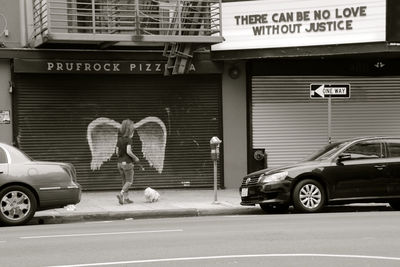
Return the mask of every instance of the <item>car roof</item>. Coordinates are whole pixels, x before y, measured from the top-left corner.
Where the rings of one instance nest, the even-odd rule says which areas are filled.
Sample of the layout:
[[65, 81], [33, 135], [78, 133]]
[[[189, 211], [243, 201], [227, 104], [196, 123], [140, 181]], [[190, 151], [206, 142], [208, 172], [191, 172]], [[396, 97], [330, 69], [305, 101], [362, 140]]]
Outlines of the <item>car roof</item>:
[[13, 146], [6, 143], [4, 143], [0, 142], [0, 146], [6, 148], [10, 148], [11, 147], [16, 148], [14, 147]]
[[361, 137], [355, 137], [346, 139], [338, 140], [336, 141], [339, 142], [354, 142], [361, 141], [372, 140], [389, 139], [400, 139], [400, 136], [365, 136]]

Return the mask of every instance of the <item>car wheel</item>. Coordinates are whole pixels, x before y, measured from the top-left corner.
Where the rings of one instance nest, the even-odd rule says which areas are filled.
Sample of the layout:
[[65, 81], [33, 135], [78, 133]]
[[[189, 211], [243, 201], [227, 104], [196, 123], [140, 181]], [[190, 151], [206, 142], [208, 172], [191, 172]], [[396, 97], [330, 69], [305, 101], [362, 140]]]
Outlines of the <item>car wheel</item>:
[[293, 197], [293, 203], [294, 207], [297, 211], [304, 212], [316, 212], [320, 211], [323, 207], [325, 202], [325, 193], [324, 189], [320, 183], [315, 180], [309, 179], [300, 181], [294, 188], [292, 199]]
[[261, 203], [260, 206], [263, 211], [267, 213], [275, 214], [284, 213], [288, 212], [289, 206], [290, 205], [282, 204], [265, 204]]
[[400, 210], [400, 199], [396, 199], [398, 200], [393, 200], [389, 201], [390, 206], [395, 210]]
[[11, 226], [22, 225], [28, 222], [33, 216], [36, 211], [37, 205], [36, 199], [33, 193], [28, 189], [22, 186], [10, 186], [0, 191], [0, 224]]

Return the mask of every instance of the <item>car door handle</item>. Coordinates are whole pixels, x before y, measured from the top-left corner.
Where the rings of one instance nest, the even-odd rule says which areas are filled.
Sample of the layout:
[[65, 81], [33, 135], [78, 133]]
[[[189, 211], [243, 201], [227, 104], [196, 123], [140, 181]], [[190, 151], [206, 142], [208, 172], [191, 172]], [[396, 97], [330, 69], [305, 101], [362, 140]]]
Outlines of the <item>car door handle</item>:
[[381, 165], [375, 165], [374, 167], [378, 169], [379, 170], [385, 169], [384, 168], [388, 165], [383, 164]]

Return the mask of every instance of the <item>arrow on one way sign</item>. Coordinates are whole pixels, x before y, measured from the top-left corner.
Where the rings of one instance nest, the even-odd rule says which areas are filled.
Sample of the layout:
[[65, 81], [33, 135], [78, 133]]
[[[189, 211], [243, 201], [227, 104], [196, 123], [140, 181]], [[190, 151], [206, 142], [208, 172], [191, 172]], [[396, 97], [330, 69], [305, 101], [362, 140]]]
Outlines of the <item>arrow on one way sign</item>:
[[350, 84], [311, 84], [310, 87], [310, 98], [323, 98], [327, 97], [336, 98], [336, 97], [343, 98], [350, 98]]

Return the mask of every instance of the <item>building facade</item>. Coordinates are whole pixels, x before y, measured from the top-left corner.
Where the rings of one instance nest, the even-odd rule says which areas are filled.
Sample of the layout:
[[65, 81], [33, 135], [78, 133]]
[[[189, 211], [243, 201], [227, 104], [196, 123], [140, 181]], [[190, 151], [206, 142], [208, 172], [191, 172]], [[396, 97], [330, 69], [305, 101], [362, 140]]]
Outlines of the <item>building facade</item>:
[[[1, 29], [1, 114], [10, 114], [0, 125], [1, 141], [16, 145], [36, 160], [52, 160], [72, 163], [76, 167], [79, 181], [85, 190], [115, 189], [120, 187], [120, 179], [116, 167], [116, 161], [111, 140], [115, 140], [119, 124], [126, 118], [132, 119], [138, 126], [134, 139], [134, 151], [142, 160], [145, 170], [137, 170], [135, 174], [135, 188], [143, 188], [149, 186], [157, 188], [209, 188], [213, 186], [213, 163], [210, 156], [210, 140], [214, 135], [223, 140], [223, 64], [210, 60], [209, 45], [223, 40], [219, 33], [219, 22], [220, 2], [182, 1], [178, 3], [174, 1], [69, 1], [36, 0], [32, 1], [1, 1], [1, 13], [4, 22]], [[222, 188], [230, 184], [225, 182], [223, 164], [218, 165], [218, 185]]]
[[[222, 24], [225, 41], [212, 46], [212, 58], [231, 66], [231, 75], [241, 73], [247, 76], [247, 87], [248, 172], [267, 166], [274, 167], [297, 162], [329, 142], [357, 136], [376, 135], [400, 135], [399, 108], [400, 93], [398, 53], [399, 49], [399, 5], [397, 1], [372, 0], [357, 2], [345, 0], [335, 1], [296, 1], [283, 0], [271, 1], [223, 2]], [[245, 69], [238, 70], [238, 61], [246, 64]], [[242, 9], [245, 2], [247, 9]]]

